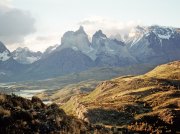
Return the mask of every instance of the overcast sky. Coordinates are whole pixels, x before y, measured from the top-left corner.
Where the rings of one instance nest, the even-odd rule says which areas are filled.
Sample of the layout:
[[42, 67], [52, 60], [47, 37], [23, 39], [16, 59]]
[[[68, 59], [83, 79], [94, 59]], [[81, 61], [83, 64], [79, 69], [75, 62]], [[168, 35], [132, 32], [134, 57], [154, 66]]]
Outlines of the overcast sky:
[[99, 29], [102, 29], [109, 37], [111, 34], [122, 33], [126, 33], [130, 29], [136, 25], [160, 25], [167, 26], [180, 27], [180, 0], [0, 0], [0, 41], [3, 41], [8, 48], [12, 50], [18, 47], [22, 47], [26, 46], [33, 50], [37, 51], [38, 50], [42, 51], [50, 45], [59, 44], [63, 33], [69, 30], [76, 30], [80, 25], [84, 26], [85, 30], [90, 36]]

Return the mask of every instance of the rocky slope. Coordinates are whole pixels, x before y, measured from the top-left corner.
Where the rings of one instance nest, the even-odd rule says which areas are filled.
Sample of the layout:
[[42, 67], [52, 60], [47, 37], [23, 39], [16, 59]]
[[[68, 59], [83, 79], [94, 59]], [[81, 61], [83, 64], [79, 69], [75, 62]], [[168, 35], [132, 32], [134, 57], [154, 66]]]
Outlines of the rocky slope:
[[22, 73], [23, 70], [26, 69], [26, 66], [19, 63], [15, 60], [13, 58], [11, 53], [1, 41], [0, 43], [0, 82], [2, 82], [7, 81], [11, 79], [11, 77], [13, 77]]
[[91, 44], [88, 38], [88, 36], [85, 32], [83, 27], [81, 25], [80, 28], [76, 31], [75, 32], [71, 31], [66, 32], [61, 39], [61, 46], [58, 47], [57, 50], [61, 50], [65, 48], [70, 48], [76, 51], [80, 51], [85, 54], [89, 54], [88, 53], [90, 50], [90, 46]]
[[20, 47], [18, 48], [12, 52], [12, 55], [14, 59], [20, 63], [25, 64], [30, 64], [40, 59], [42, 55], [42, 53], [40, 51], [36, 52], [34, 52], [28, 49], [27, 47], [23, 48]]
[[46, 49], [42, 54], [41, 58], [45, 58], [52, 54], [54, 52], [56, 52], [54, 51], [58, 48], [56, 47], [59, 47], [59, 44], [58, 44], [51, 46]]
[[173, 62], [156, 67], [155, 69], [146, 74], [138, 76], [127, 76], [114, 79], [109, 81], [105, 81], [98, 85], [95, 90], [88, 94], [82, 94], [73, 97], [66, 103], [62, 107], [67, 113], [75, 115], [79, 118], [91, 123], [96, 124], [103, 124], [106, 126], [115, 126], [120, 129], [123, 128], [127, 129], [128, 131], [146, 133], [175, 133], [180, 131], [179, 125], [180, 121], [180, 91], [179, 93], [180, 85], [180, 61], [176, 61], [178, 62]]
[[36, 97], [32, 97], [32, 100], [28, 100], [14, 95], [10, 95], [0, 94], [0, 133], [28, 133], [32, 134], [37, 133], [41, 134], [48, 133], [58, 133], [65, 134], [69, 133], [80, 134], [82, 133], [87, 134], [95, 133], [93, 134], [102, 134], [100, 133], [106, 134], [111, 133], [113, 132], [109, 129], [105, 129], [104, 127], [93, 125], [83, 122], [83, 121], [70, 116], [67, 116], [63, 110], [59, 109], [58, 105], [54, 104], [52, 104], [48, 106], [44, 104], [43, 103], [40, 99]]
[[145, 27], [141, 27], [139, 26], [135, 28], [129, 33], [129, 39], [126, 43], [130, 52], [138, 61], [142, 63], [147, 62], [157, 64], [162, 63], [169, 62], [173, 60], [179, 60], [180, 56], [180, 44], [179, 46], [180, 38], [180, 34], [175, 28], [167, 27], [155, 26]]
[[80, 51], [76, 51], [70, 48], [66, 48], [56, 52], [55, 52], [46, 58], [40, 60], [32, 64], [31, 65], [26, 71], [23, 75], [24, 75], [25, 79], [42, 79], [55, 77], [72, 73], [76, 72], [80, 72], [88, 69], [93, 67], [94, 65], [93, 61], [86, 55]]
[[131, 56], [131, 55], [128, 50], [125, 43], [121, 41], [114, 39], [107, 38], [105, 34], [103, 34], [101, 30], [99, 30], [93, 35], [92, 40], [92, 45], [91, 45], [93, 49], [92, 48], [91, 54], [92, 52], [91, 57], [95, 58], [94, 59], [97, 67], [98, 66], [119, 66], [136, 64], [137, 62], [135, 58]]
[[0, 62], [2, 62], [8, 60], [10, 57], [11, 59], [11, 53], [10, 52], [1, 41], [0, 43]]

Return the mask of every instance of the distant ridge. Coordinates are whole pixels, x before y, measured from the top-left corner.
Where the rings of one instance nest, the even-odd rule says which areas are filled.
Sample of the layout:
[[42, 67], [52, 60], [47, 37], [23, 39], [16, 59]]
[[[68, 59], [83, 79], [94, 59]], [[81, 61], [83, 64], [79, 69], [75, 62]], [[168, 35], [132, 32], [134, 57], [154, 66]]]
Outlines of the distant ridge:
[[[72, 73], [75, 73], [98, 67], [125, 67], [134, 65], [147, 64], [154, 66], [173, 61], [180, 60], [180, 33], [177, 28], [158, 26], [152, 26], [146, 27], [142, 26], [138, 26], [132, 29], [126, 39], [122, 41], [115, 38], [109, 38], [104, 34], [102, 30], [98, 30], [92, 37], [92, 42], [89, 41], [88, 35], [82, 26], [76, 31], [69, 31], [64, 34], [59, 45], [56, 45], [48, 49], [42, 54], [39, 52], [31, 52], [26, 49], [20, 49], [21, 51], [16, 50], [12, 54], [1, 42], [0, 53], [0, 74], [2, 79], [0, 82], [9, 80], [10, 81], [30, 80], [35, 79], [43, 79], [55, 77]], [[10, 69], [8, 70], [1, 64], [11, 58], [12, 58], [21, 64], [18, 65], [26, 66], [18, 73], [14, 72], [15, 69]], [[15, 64], [13, 68], [16, 68]], [[27, 64], [29, 65], [22, 65]]]

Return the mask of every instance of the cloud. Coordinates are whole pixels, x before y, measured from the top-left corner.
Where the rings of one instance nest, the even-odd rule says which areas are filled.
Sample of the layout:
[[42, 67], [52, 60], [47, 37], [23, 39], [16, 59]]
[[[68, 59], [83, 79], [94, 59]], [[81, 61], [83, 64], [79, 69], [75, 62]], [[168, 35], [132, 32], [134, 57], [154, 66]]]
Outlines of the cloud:
[[10, 6], [10, 4], [11, 0], [1, 0], [0, 3], [1, 6]]
[[97, 30], [101, 29], [107, 36], [118, 35], [116, 34], [124, 35], [128, 34], [132, 28], [133, 28], [138, 25], [140, 25], [143, 23], [139, 20], [137, 20], [123, 21], [110, 18], [106, 18], [95, 16], [94, 17], [90, 17], [82, 20], [83, 21], [78, 22], [78, 26], [79, 25], [85, 26], [84, 27], [87, 33], [90, 33], [91, 37]]
[[8, 47], [11, 51], [12, 51], [18, 47], [27, 47], [34, 51], [41, 51], [43, 52], [47, 47], [60, 43], [60, 39], [59, 35], [51, 33], [48, 35], [44, 34], [40, 34], [40, 35], [36, 33], [37, 34], [33, 34], [29, 36], [25, 37], [24, 42], [20, 43], [15, 43]]
[[38, 41], [45, 41], [52, 40], [52, 36], [37, 36], [36, 39]]
[[35, 32], [36, 31], [35, 26], [35, 20], [28, 11], [24, 11], [19, 9], [17, 9], [13, 7], [9, 4], [10, 2], [10, 0], [1, 0], [0, 5], [0, 40], [4, 42], [5, 44], [10, 45], [14, 43], [18, 43], [23, 42], [25, 37], [30, 34]]

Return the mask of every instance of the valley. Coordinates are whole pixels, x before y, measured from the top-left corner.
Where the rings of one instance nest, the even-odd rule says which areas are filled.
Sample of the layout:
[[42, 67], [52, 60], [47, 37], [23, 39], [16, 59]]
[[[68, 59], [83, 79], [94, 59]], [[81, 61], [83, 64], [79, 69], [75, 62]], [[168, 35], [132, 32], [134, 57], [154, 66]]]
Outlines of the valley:
[[[103, 79], [105, 75], [109, 75], [109, 73], [103, 73], [102, 77], [91, 77], [95, 73], [90, 73], [91, 75], [84, 75], [89, 73], [85, 72], [78, 74], [78, 78], [81, 78], [79, 82], [74, 75], [66, 76], [67, 80], [65, 78], [65, 76], [47, 80], [34, 82], [23, 82], [18, 85], [11, 83], [1, 84], [1, 89], [8, 90], [14, 90], [12, 96], [12, 100], [7, 95], [5, 98], [9, 98], [8, 100], [4, 99], [1, 92], [0, 102], [4, 109], [1, 108], [0, 116], [4, 114], [8, 116], [8, 118], [15, 118], [15, 114], [10, 115], [6, 106], [6, 101], [12, 101], [13, 105], [19, 105], [23, 109], [28, 104], [22, 104], [18, 101], [22, 99], [14, 96], [16, 95], [14, 94], [29, 98], [27, 100], [23, 100], [29, 104], [40, 108], [33, 111], [38, 113], [38, 109], [44, 110], [45, 110], [45, 113], [54, 109], [57, 113], [51, 118], [49, 118], [44, 122], [40, 117], [41, 111], [38, 116], [34, 115], [27, 110], [26, 112], [32, 116], [29, 120], [23, 119], [29, 127], [33, 127], [33, 124], [28, 121], [33, 120], [39, 120], [45, 129], [42, 130], [37, 121], [33, 122], [39, 127], [33, 131], [51, 131], [45, 126], [45, 122], [49, 124], [53, 118], [60, 119], [63, 115], [63, 119], [68, 119], [70, 124], [73, 121], [81, 122], [84, 127], [78, 127], [74, 124], [75, 129], [70, 129], [73, 132], [85, 131], [86, 133], [90, 132], [108, 133], [106, 134], [117, 133], [179, 133], [180, 131], [178, 124], [180, 123], [180, 95], [179, 91], [180, 87], [180, 61], [175, 61], [155, 67], [153, 70], [141, 75], [124, 75], [120, 77], [116, 76], [117, 75], [108, 78], [112, 80]], [[59, 128], [61, 124], [52, 125], [52, 131], [57, 132], [68, 132], [69, 125], [64, 122], [66, 129], [63, 130]], [[48, 87], [55, 81], [61, 84], [60, 88], [49, 90]], [[17, 127], [25, 127], [23, 131], [28, 131], [19, 117], [18, 119], [22, 125]], [[10, 113], [14, 113], [16, 110], [20, 110], [17, 112], [23, 112], [17, 106], [12, 106], [16, 109]], [[36, 88], [41, 85], [44, 85], [45, 89]], [[12, 126], [8, 131], [13, 130], [18, 131]], [[58, 113], [57, 109], [64, 110]], [[67, 83], [62, 84], [64, 79]], [[108, 70], [104, 68], [102, 72]], [[95, 78], [93, 79], [85, 79], [83, 78]], [[6, 132], [8, 130], [0, 129]], [[31, 97], [35, 95], [39, 97]], [[41, 102], [39, 98], [43, 99]], [[28, 86], [32, 84], [32, 87]], [[49, 104], [46, 107], [45, 104]]]
[[0, 134], [180, 134], [180, 14], [180, 0], [137, 0], [42, 0], [0, 0]]
[[[8, 120], [14, 121], [16, 125], [18, 120], [21, 124], [18, 128], [23, 127], [28, 132], [28, 127], [33, 127], [35, 123], [39, 127], [35, 130], [43, 132], [41, 125], [47, 132], [51, 131], [48, 126], [51, 126], [53, 132], [70, 132], [68, 121], [72, 123], [79, 122], [84, 128], [75, 126], [72, 132], [77, 132], [82, 131], [87, 133], [91, 131], [99, 133], [169, 133], [180, 132], [178, 125], [180, 122], [179, 96], [180, 78], [180, 48], [179, 44], [180, 40], [180, 32], [175, 28], [156, 26], [143, 27], [138, 26], [133, 29], [134, 36], [129, 37], [126, 41], [119, 40], [107, 37], [101, 30], [95, 32], [90, 43], [87, 34], [82, 26], [78, 30], [65, 32], [61, 40], [61, 44], [49, 47], [44, 53], [31, 51], [27, 48], [17, 48], [17, 50], [10, 52], [3, 43], [0, 42], [0, 80], [1, 104], [0, 121], [6, 121], [6, 115]], [[26, 121], [25, 125], [23, 125], [23, 119], [14, 120], [16, 111], [21, 113], [24, 109], [31, 118], [32, 119]], [[65, 130], [60, 129], [62, 126], [58, 123], [65, 119]], [[50, 107], [54, 107], [57, 111], [57, 115], [47, 114], [54, 109]], [[42, 110], [46, 113], [48, 118], [41, 119]], [[10, 129], [8, 131], [18, 130], [9, 123]], [[56, 124], [45, 126], [53, 121], [51, 119], [56, 120]], [[29, 106], [22, 104], [18, 100], [24, 100]], [[9, 107], [6, 103], [12, 103]], [[34, 105], [34, 98], [37, 102]], [[2, 131], [7, 132], [3, 127]], [[38, 115], [33, 113], [39, 113]]]
[[44, 101], [49, 101], [49, 102], [53, 101], [56, 102], [56, 98], [58, 101], [59, 97], [54, 97], [58, 95], [55, 94], [59, 94], [58, 96], [63, 96], [62, 103], [64, 101], [63, 100], [69, 98], [74, 95], [77, 94], [81, 93], [88, 92], [95, 88], [101, 81], [106, 80], [117, 77], [117, 76], [128, 75], [135, 75], [142, 74], [152, 69], [153, 67], [154, 66], [146, 65], [135, 65], [133, 66], [117, 68], [119, 67], [113, 67], [95, 68], [85, 71], [79, 73], [75, 73], [63, 76], [60, 76], [56, 78], [45, 79], [45, 80], [17, 82], [7, 83], [1, 83], [0, 90], [3, 93], [10, 94], [14, 94], [27, 98], [33, 97], [31, 96], [36, 95], [39, 97]]

